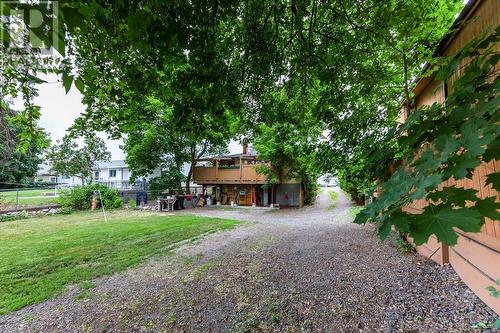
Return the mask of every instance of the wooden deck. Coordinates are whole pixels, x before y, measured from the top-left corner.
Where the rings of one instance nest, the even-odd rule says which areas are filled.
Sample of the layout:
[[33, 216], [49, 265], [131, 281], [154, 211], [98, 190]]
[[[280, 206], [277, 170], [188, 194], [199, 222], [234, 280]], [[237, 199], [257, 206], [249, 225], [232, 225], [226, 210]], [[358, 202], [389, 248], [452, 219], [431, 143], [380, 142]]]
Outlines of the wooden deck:
[[231, 168], [224, 168], [198, 166], [194, 168], [193, 179], [196, 183], [203, 185], [211, 184], [212, 185], [235, 184], [266, 184], [266, 176], [257, 172], [256, 169], [257, 164], [247, 165], [244, 164], [237, 167]]

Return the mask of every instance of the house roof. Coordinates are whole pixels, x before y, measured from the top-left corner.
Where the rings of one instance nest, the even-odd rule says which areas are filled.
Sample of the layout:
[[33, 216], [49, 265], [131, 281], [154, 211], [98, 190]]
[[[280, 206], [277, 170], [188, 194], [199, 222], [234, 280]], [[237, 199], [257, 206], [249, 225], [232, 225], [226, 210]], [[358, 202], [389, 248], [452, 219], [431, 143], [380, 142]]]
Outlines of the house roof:
[[128, 168], [128, 167], [124, 160], [112, 160], [110, 161], [98, 162], [98, 168], [101, 169], [120, 168]]
[[197, 159], [197, 161], [202, 161], [221, 160], [230, 160], [238, 158], [249, 159], [255, 159], [257, 155], [256, 154], [255, 152], [250, 152], [245, 154], [241, 153], [224, 155], [209, 157]]
[[481, 1], [482, 0], [469, 0], [465, 5], [459, 14], [450, 28], [447, 34], [442, 38], [437, 47], [434, 53], [434, 56], [443, 56], [444, 52], [449, 44], [457, 34], [462, 24], [476, 8]]
[[39, 172], [35, 175], [39, 177], [50, 176], [58, 176], [58, 174], [50, 172]]

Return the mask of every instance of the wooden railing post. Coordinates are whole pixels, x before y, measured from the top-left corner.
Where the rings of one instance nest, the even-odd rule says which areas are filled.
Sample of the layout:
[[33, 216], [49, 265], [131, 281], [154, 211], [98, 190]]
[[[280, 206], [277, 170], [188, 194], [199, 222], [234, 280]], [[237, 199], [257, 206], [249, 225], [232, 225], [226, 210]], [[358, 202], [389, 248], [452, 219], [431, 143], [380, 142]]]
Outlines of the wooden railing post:
[[239, 161], [240, 165], [240, 181], [242, 178], [242, 173], [243, 167], [242, 162], [242, 158], [241, 155], [239, 159], [240, 163]]

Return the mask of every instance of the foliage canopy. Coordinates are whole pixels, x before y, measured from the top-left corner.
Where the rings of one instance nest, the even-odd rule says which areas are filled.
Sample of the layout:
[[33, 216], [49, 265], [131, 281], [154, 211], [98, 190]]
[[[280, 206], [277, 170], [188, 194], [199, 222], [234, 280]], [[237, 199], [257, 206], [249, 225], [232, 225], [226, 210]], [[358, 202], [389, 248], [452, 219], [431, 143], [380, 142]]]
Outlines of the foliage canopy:
[[[445, 106], [437, 105], [413, 112], [406, 124], [390, 132], [403, 100], [411, 101], [411, 83], [426, 62], [438, 68], [445, 60], [433, 57], [433, 50], [449, 27], [462, 4], [461, 0], [369, 1], [339, 0], [325, 2], [316, 0], [182, 1], [94, 1], [59, 1], [59, 40], [55, 43], [45, 38], [65, 59], [53, 70], [61, 74], [66, 90], [74, 84], [83, 93], [87, 110], [72, 128], [75, 133], [104, 130], [114, 137], [126, 136], [127, 161], [137, 176], [143, 175], [158, 167], [168, 168], [174, 173], [165, 179], [175, 179], [184, 163], [192, 164], [196, 158], [223, 148], [230, 138], [253, 141], [262, 159], [272, 162], [273, 167], [265, 170], [271, 182], [287, 177], [298, 177], [310, 185], [318, 174], [326, 172], [337, 174], [343, 187], [358, 201], [377, 184], [374, 179], [386, 180], [381, 197], [357, 216], [357, 223], [378, 220], [382, 237], [393, 225], [401, 231], [410, 233], [421, 244], [433, 233], [450, 245], [457, 239], [452, 227], [468, 231], [478, 231], [485, 217], [498, 218], [494, 201], [489, 198], [480, 200], [471, 191], [454, 188], [437, 189], [446, 178], [463, 179], [483, 160], [497, 159], [498, 143], [498, 79], [492, 83], [486, 77], [498, 60], [497, 53], [485, 58], [479, 51], [488, 53], [487, 45], [498, 43], [496, 35], [470, 46], [440, 71], [438, 78], [447, 79], [466, 54], [475, 56], [464, 76], [458, 80]], [[413, 216], [402, 212], [401, 207], [416, 199], [427, 198], [432, 202], [422, 215]], [[391, 178], [384, 166], [405, 157], [407, 161]], [[37, 6], [42, 13], [48, 12], [38, 4], [9, 1], [9, 9]], [[487, 179], [498, 190], [498, 174], [493, 174]], [[52, 29], [47, 26], [33, 32], [42, 34]], [[469, 110], [473, 116], [464, 117]]]

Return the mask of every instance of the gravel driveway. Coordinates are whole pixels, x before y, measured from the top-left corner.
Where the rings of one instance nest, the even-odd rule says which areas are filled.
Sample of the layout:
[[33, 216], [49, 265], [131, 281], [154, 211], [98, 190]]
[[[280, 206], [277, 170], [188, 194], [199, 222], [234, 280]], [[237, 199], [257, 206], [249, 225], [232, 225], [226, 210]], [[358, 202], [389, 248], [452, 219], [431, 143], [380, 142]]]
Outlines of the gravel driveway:
[[140, 266], [112, 276], [95, 280], [96, 287], [83, 293], [75, 285], [59, 298], [25, 308], [0, 318], [0, 332], [301, 332], [473, 332], [472, 324], [493, 322], [496, 316], [466, 287], [449, 267], [441, 268], [417, 255], [402, 255], [389, 244], [379, 242], [372, 227], [352, 225], [347, 199], [338, 191], [339, 198], [333, 207], [327, 192], [323, 192], [316, 206], [302, 209], [265, 210], [259, 209], [200, 209], [182, 212], [239, 219], [249, 221], [232, 231], [210, 235], [202, 240], [179, 248], [173, 255], [146, 262]]

